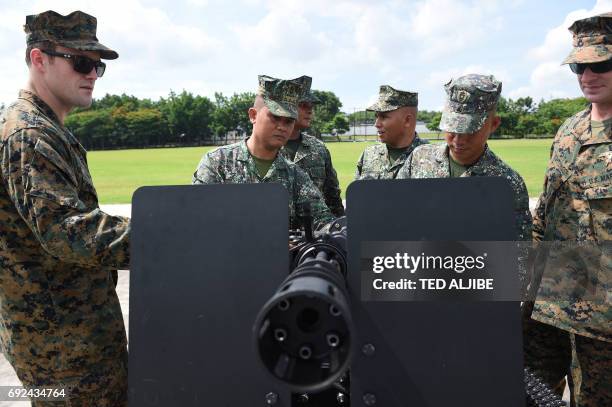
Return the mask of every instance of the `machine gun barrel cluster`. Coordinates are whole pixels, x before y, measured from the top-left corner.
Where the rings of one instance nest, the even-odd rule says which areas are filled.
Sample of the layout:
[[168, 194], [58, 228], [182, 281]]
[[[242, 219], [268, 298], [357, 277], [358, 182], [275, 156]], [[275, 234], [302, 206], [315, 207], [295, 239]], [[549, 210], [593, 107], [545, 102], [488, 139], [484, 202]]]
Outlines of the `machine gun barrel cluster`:
[[330, 225], [330, 232], [322, 233], [315, 236], [309, 233], [291, 249], [291, 271], [273, 296], [261, 309], [254, 326], [254, 336], [257, 352], [267, 371], [295, 392], [315, 392], [328, 388], [343, 375], [349, 365], [353, 342], [350, 334], [354, 332], [348, 297], [346, 279], [346, 231], [345, 220], [340, 219]]

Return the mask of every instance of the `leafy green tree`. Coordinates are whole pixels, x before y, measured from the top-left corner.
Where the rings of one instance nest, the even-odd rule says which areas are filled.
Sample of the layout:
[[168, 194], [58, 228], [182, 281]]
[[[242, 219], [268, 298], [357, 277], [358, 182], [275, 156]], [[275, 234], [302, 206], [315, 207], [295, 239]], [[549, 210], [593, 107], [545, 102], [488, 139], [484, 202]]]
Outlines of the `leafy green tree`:
[[326, 124], [334, 120], [335, 117], [340, 111], [342, 104], [337, 96], [332, 91], [327, 91], [313, 90], [313, 94], [321, 101], [314, 106], [314, 117], [309, 132], [318, 138], [321, 133], [325, 132]]
[[235, 94], [228, 98], [221, 93], [215, 93], [215, 108], [212, 114], [212, 120], [210, 126], [211, 131], [218, 137], [222, 137], [231, 131], [236, 131], [243, 134], [249, 135], [252, 130], [252, 125], [248, 117], [248, 109], [254, 105], [255, 94], [250, 92]]
[[98, 149], [111, 148], [118, 144], [120, 141], [112, 137], [113, 131], [113, 124], [111, 114], [111, 109], [102, 109], [98, 110], [92, 110], [73, 113], [67, 116], [65, 120], [65, 126], [72, 131], [72, 132], [87, 149]]
[[538, 125], [535, 130], [535, 134], [555, 134], [564, 121], [576, 113], [584, 109], [588, 104], [587, 100], [583, 97], [571, 99], [553, 99], [549, 101], [541, 101], [537, 108], [536, 116]]
[[170, 134], [177, 140], [183, 143], [191, 144], [196, 142], [200, 143], [212, 136], [210, 127], [212, 116], [215, 106], [208, 98], [200, 96], [195, 96], [191, 93], [184, 90], [179, 95], [171, 91], [167, 99], [160, 98], [159, 108], [168, 124]]
[[346, 116], [342, 113], [337, 113], [329, 122], [325, 123], [324, 128], [324, 132], [332, 134], [334, 133], [340, 135], [345, 133], [350, 130], [349, 122]]
[[440, 113], [441, 112], [423, 110], [419, 110], [417, 116], [417, 121], [422, 121], [426, 125], [431, 122], [431, 121], [435, 115]]
[[375, 112], [365, 110], [361, 111], [357, 111], [353, 113], [347, 114], [347, 118], [351, 124], [360, 125], [365, 124], [369, 124], [374, 123], [375, 119]]
[[127, 111], [123, 109], [116, 109], [113, 113], [113, 118], [115, 125], [115, 130], [122, 129], [121, 137], [124, 145], [131, 147], [143, 147], [157, 145], [164, 145], [163, 137], [167, 134], [167, 123], [161, 112], [158, 109], [144, 108], [131, 111]]
[[431, 131], [433, 132], [437, 132], [439, 133], [441, 131], [439, 127], [441, 119], [441, 112], [435, 112], [431, 117], [429, 122], [426, 124], [426, 128]]

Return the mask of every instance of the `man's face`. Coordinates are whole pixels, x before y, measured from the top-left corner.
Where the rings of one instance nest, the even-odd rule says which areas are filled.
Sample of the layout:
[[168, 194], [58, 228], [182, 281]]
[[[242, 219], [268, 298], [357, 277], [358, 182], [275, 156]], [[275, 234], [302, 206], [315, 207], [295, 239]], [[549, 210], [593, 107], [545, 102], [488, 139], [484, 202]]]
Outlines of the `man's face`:
[[[56, 56], [51, 59], [45, 74], [45, 77], [49, 90], [62, 106], [69, 110], [75, 107], [89, 107], [92, 102], [92, 96], [97, 76], [95, 68], [86, 74], [76, 72], [73, 68], [72, 61], [65, 58]], [[76, 55], [84, 55], [94, 60], [100, 60], [100, 56], [98, 52], [88, 51], [82, 51], [58, 46], [55, 51]], [[51, 56], [45, 55], [49, 59]]]
[[393, 147], [401, 147], [402, 142], [405, 135], [407, 124], [406, 116], [407, 114], [402, 108], [387, 112], [376, 112], [376, 117], [375, 126], [377, 130], [380, 141]]
[[313, 104], [310, 102], [300, 102], [298, 106], [298, 118], [296, 122], [295, 126], [300, 129], [305, 129], [310, 127], [313, 116]]
[[482, 128], [474, 133], [463, 134], [459, 133], [445, 133], [445, 138], [449, 148], [449, 153], [454, 160], [460, 164], [465, 165], [469, 165], [473, 164], [480, 158], [484, 151], [488, 138], [500, 125], [501, 119], [493, 113], [490, 113]]
[[591, 103], [612, 104], [612, 71], [601, 73], [593, 73], [590, 68], [586, 68], [582, 75], [577, 75], [578, 79], [579, 85], [586, 99]]
[[255, 142], [259, 144], [265, 149], [270, 151], [277, 150], [284, 146], [287, 142], [293, 130], [294, 125], [296, 121], [295, 119], [273, 115], [267, 107], [263, 105], [258, 112], [252, 107], [249, 112], [251, 121], [253, 125], [253, 135]]

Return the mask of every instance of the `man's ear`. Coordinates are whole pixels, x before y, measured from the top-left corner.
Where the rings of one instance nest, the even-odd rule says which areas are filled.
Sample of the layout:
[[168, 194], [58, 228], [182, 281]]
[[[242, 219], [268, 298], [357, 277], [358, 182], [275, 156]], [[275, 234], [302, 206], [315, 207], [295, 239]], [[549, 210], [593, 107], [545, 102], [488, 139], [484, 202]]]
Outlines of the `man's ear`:
[[409, 111], [405, 114], [404, 119], [404, 126], [406, 127], [410, 127], [411, 124], [414, 119], [414, 116], [412, 112]]
[[258, 111], [254, 108], [252, 106], [250, 109], [249, 107], [248, 113], [249, 119], [252, 124], [255, 124]]
[[45, 69], [44, 64], [44, 59], [43, 52], [38, 48], [34, 48], [30, 50], [30, 55], [31, 67], [33, 67], [38, 70], [43, 70]]

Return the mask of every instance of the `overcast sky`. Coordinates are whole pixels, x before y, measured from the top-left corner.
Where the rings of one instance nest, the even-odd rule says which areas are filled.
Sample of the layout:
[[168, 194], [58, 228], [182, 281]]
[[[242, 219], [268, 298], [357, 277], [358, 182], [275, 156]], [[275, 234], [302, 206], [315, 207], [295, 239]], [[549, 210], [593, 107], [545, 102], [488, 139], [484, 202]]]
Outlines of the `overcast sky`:
[[567, 67], [559, 64], [571, 49], [571, 36], [567, 29], [574, 20], [612, 10], [612, 0], [279, 0], [73, 0], [32, 1], [0, 0], [0, 102], [9, 103], [27, 80], [27, 68], [24, 62], [25, 36], [22, 29], [26, 15], [52, 9], [63, 14], [79, 9], [98, 17], [98, 37], [102, 43], [118, 51], [120, 59], [108, 62], [105, 76], [97, 82], [94, 96], [125, 93], [156, 100], [174, 90], [179, 92], [183, 89], [212, 98], [216, 90], [229, 94], [256, 90], [258, 73], [290, 79], [305, 74], [313, 76], [313, 88], [333, 91], [341, 100], [346, 113], [362, 108], [376, 99], [379, 85], [386, 84], [401, 89], [419, 92], [419, 108], [440, 110], [443, 105], [443, 84], [453, 77], [468, 73], [492, 73], [503, 82], [503, 96], [508, 97], [532, 96], [538, 101], [542, 98], [581, 96], [574, 76]]

